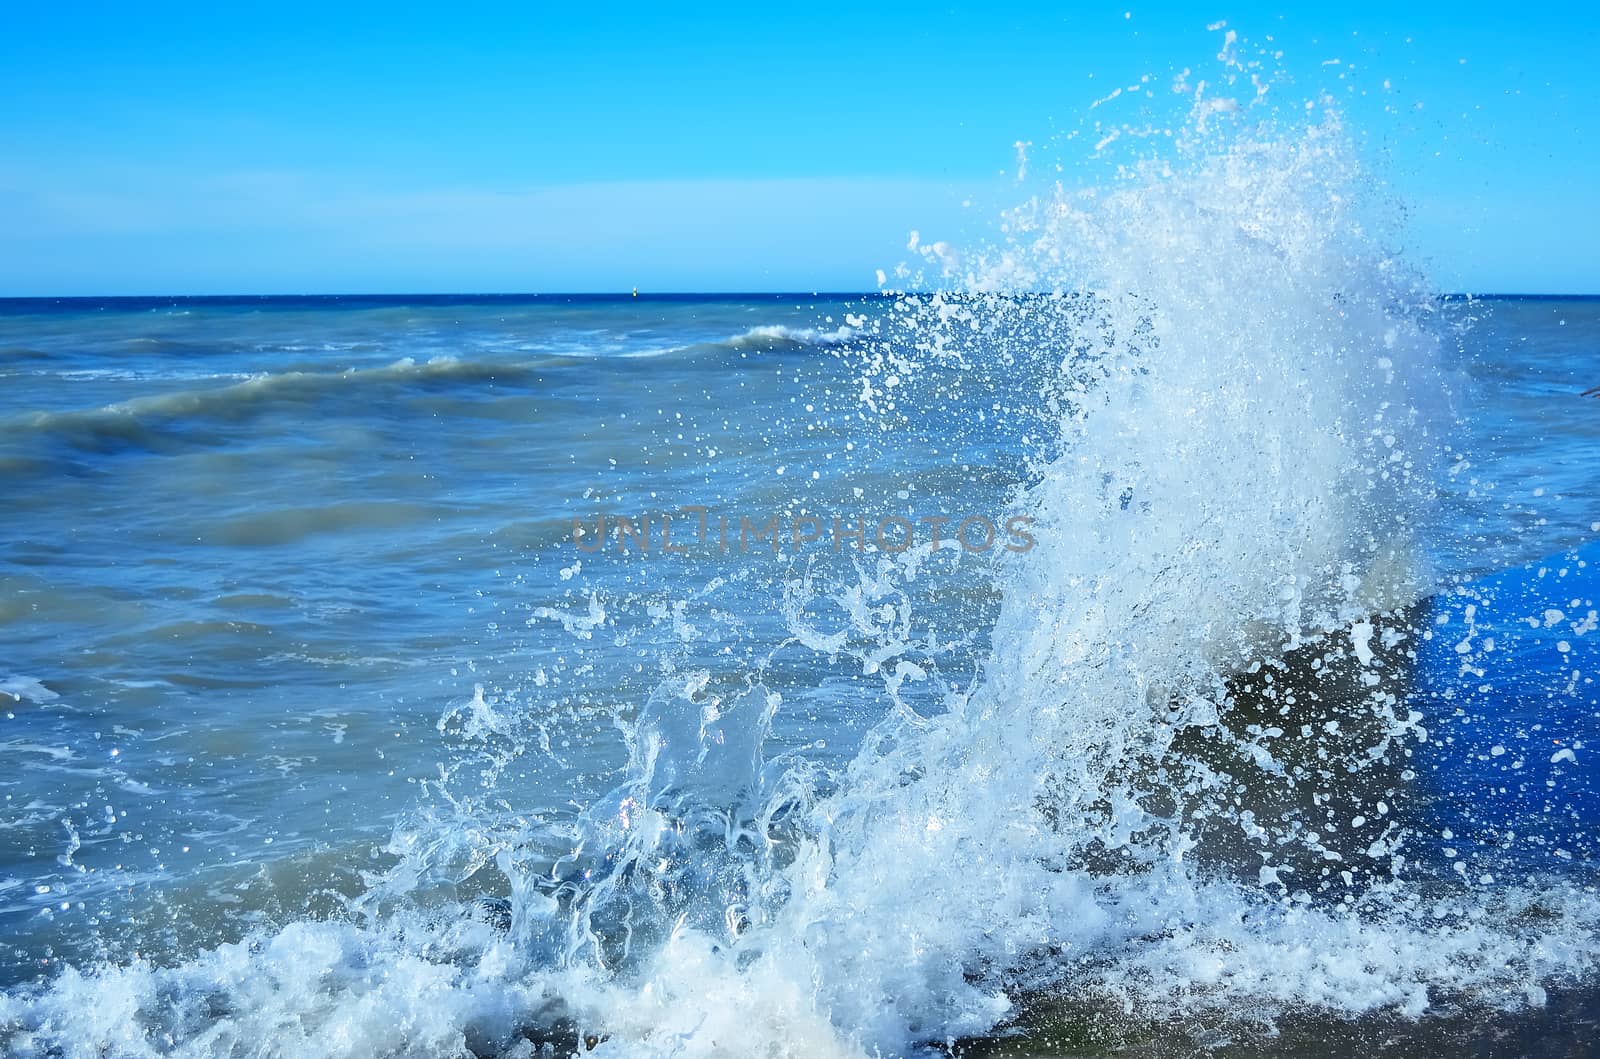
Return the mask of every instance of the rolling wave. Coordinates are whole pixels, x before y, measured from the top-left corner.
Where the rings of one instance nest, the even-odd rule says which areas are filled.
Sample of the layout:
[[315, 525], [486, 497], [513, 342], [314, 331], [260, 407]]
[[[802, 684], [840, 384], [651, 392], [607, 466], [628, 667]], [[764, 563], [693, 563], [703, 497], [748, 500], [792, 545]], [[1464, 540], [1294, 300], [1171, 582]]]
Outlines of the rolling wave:
[[[586, 355], [571, 349], [520, 359], [486, 359], [443, 356], [423, 360], [407, 357], [377, 367], [356, 367], [338, 371], [299, 370], [259, 373], [225, 386], [177, 390], [140, 397], [95, 408], [23, 413], [0, 422], [0, 431], [51, 438], [99, 452], [115, 446], [162, 447], [164, 428], [184, 423], [239, 423], [277, 405], [300, 405], [345, 398], [357, 409], [387, 388], [528, 386], [553, 370], [611, 360], [714, 358], [724, 354], [834, 347], [848, 342], [856, 332], [845, 326], [832, 331], [771, 325], [757, 327], [726, 339], [611, 354]], [[96, 371], [96, 379], [143, 378], [130, 372]], [[82, 368], [56, 372], [64, 377], [83, 376]]]

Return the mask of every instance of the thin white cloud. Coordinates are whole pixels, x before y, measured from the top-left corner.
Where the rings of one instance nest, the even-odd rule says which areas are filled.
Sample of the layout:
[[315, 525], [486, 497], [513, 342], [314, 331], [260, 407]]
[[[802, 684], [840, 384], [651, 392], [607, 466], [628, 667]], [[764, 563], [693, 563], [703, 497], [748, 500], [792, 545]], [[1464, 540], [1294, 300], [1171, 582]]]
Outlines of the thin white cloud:
[[[917, 224], [949, 234], [973, 217], [958, 204], [973, 190], [932, 181], [881, 179], [686, 180], [509, 188], [376, 186], [346, 177], [300, 172], [237, 172], [200, 178], [145, 171], [103, 183], [70, 182], [39, 174], [0, 174], [0, 293], [112, 292], [116, 290], [439, 289], [756, 289], [780, 287], [869, 289], [878, 269], [896, 263], [908, 229]], [[28, 268], [18, 260], [30, 248], [36, 257]]]

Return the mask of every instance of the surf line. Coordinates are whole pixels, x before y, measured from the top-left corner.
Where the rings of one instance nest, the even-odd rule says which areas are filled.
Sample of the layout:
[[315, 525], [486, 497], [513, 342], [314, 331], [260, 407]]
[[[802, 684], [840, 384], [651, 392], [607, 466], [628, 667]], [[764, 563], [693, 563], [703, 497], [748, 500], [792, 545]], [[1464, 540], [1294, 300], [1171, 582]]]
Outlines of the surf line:
[[890, 515], [870, 524], [862, 514], [849, 518], [802, 515], [792, 517], [776, 515], [755, 518], [718, 513], [703, 505], [685, 505], [676, 512], [634, 516], [596, 515], [592, 528], [585, 518], [572, 518], [572, 543], [580, 553], [601, 554], [612, 541], [616, 554], [642, 556], [688, 555], [694, 552], [719, 554], [768, 552], [774, 556], [830, 547], [835, 555], [853, 548], [863, 554], [870, 542], [878, 551], [896, 555], [923, 543], [933, 550], [954, 542], [966, 553], [985, 553], [997, 548], [1016, 553], [1028, 552], [1036, 543], [1031, 516], [1021, 514], [997, 515], [972, 514], [958, 519], [947, 515], [910, 516]]

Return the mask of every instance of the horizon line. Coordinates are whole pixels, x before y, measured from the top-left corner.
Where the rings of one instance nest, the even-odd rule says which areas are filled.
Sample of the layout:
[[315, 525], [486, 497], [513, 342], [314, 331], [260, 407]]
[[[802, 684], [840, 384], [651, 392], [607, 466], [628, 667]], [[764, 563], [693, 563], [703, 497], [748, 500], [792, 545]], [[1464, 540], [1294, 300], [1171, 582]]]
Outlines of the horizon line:
[[[896, 289], [856, 290], [684, 290], [632, 291], [353, 291], [312, 293], [94, 294], [0, 295], [0, 304], [90, 302], [239, 302], [289, 300], [326, 301], [367, 299], [393, 301], [408, 299], [436, 300], [455, 299], [465, 300], [570, 299], [621, 301], [720, 299], [845, 299], [890, 298], [911, 294], [969, 295], [975, 292], [958, 290], [909, 291]], [[1503, 291], [1443, 291], [1434, 296], [1442, 300], [1600, 300], [1600, 292]], [[1015, 294], [1048, 294], [1054, 292], [1011, 292]]]

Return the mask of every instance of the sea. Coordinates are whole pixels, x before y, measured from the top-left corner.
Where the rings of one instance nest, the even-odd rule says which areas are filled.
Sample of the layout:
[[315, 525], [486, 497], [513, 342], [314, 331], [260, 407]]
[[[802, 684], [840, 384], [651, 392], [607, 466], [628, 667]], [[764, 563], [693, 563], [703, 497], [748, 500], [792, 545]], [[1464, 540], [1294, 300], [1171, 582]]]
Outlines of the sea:
[[0, 305], [0, 1048], [8, 1056], [891, 1056], [1592, 1054], [1600, 1012], [1596, 823], [1600, 818], [1600, 399], [1600, 299], [1442, 294], [1369, 219], [1383, 204], [1336, 121], [1199, 135], [1096, 186], [1057, 188], [1011, 213], [995, 246], [923, 248], [929, 273], [872, 293], [13, 298]]

